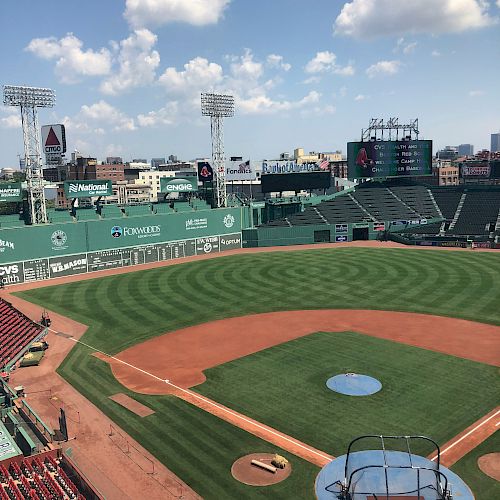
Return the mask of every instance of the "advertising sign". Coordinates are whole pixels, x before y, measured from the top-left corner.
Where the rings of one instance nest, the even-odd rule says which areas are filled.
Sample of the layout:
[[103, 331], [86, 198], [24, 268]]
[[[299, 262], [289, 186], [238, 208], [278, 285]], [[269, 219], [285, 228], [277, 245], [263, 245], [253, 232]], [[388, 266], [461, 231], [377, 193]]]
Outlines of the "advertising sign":
[[478, 165], [476, 166], [463, 166], [462, 169], [462, 174], [465, 178], [467, 176], [476, 177], [489, 177], [490, 175], [490, 166], [488, 165]]
[[1, 182], [0, 185], [0, 202], [15, 202], [22, 201], [22, 187], [20, 182], [10, 183], [5, 183]]
[[335, 224], [335, 232], [337, 233], [344, 232], [348, 232], [348, 224]]
[[162, 193], [185, 192], [195, 192], [198, 190], [197, 179], [196, 177], [186, 177], [184, 178], [160, 178], [160, 190]]
[[348, 241], [348, 236], [346, 235], [336, 235], [335, 237], [335, 241], [338, 242], [344, 242]]
[[209, 162], [199, 162], [198, 165], [198, 177], [200, 181], [204, 183], [207, 182], [212, 182], [214, 177], [213, 173], [213, 169]]
[[302, 163], [298, 163], [293, 160], [279, 160], [271, 161], [264, 160], [262, 163], [262, 174], [274, 174], [297, 173], [304, 172], [317, 171], [322, 170], [319, 163], [315, 162]]
[[88, 181], [82, 180], [84, 181], [64, 181], [64, 190], [67, 198], [97, 197], [98, 196], [108, 196], [112, 195], [112, 184], [111, 180], [96, 180]]
[[405, 141], [386, 141], [352, 142], [347, 143], [348, 169], [348, 178], [369, 178], [399, 176], [432, 175], [432, 140], [407, 140]]
[[385, 229], [385, 223], [383, 222], [381, 223], [373, 223], [373, 231], [384, 231]]
[[66, 152], [66, 143], [65, 126], [62, 124], [54, 124], [52, 125], [48, 125], [42, 126], [41, 132], [43, 148], [46, 155], [60, 155]]
[[225, 166], [225, 175], [227, 181], [252, 181], [256, 180], [256, 173], [255, 162], [251, 162], [248, 160], [244, 162], [238, 161], [226, 161]]
[[330, 187], [331, 183], [331, 175], [329, 171], [314, 171], [314, 172], [270, 174], [261, 175], [261, 180], [262, 192], [266, 193], [270, 192], [299, 191], [303, 189], [326, 189]]

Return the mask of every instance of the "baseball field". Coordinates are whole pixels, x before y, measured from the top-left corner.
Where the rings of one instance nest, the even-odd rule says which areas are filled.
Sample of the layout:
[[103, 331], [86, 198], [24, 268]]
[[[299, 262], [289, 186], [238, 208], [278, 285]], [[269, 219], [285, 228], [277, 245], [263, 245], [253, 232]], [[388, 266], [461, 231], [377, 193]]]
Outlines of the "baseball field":
[[[186, 388], [334, 457], [343, 454], [350, 440], [362, 434], [422, 434], [444, 444], [499, 405], [498, 336], [500, 321], [500, 254], [490, 253], [374, 248], [340, 247], [288, 252], [271, 252], [234, 255], [17, 292], [20, 297], [90, 326], [81, 339], [86, 345], [76, 344], [58, 370], [65, 379], [202, 496], [206, 498], [314, 498], [314, 482], [319, 466], [299, 457], [171, 393], [158, 391], [158, 384], [133, 385], [140, 374], [95, 356], [97, 349], [174, 383], [185, 379]], [[278, 452], [289, 458], [294, 470], [286, 481], [267, 487], [252, 487], [234, 480], [230, 465], [241, 456], [256, 452]], [[343, 397], [328, 390], [325, 383], [330, 376], [347, 372], [366, 373], [379, 379], [384, 387], [378, 394], [364, 398]], [[451, 467], [469, 484], [478, 500], [500, 497], [500, 483], [481, 473], [471, 457], [475, 450]], [[108, 396], [124, 392], [156, 413], [143, 418], [115, 403]], [[320, 320], [313, 319], [316, 310], [343, 310]], [[480, 445], [490, 451], [499, 440], [493, 436]], [[398, 311], [391, 318], [369, 311]], [[301, 326], [301, 310], [308, 322]], [[187, 373], [191, 357], [194, 371]], [[425, 455], [432, 450], [414, 450]], [[209, 341], [203, 344], [204, 331]]]

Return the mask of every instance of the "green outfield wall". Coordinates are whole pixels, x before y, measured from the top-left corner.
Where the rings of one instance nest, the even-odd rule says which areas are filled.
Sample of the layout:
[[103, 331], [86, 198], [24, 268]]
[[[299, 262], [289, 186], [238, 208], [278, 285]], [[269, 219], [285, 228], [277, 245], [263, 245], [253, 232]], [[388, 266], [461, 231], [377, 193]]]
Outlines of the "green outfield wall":
[[0, 280], [6, 285], [41, 280], [114, 268], [224, 251], [241, 247], [241, 229], [248, 219], [247, 207], [211, 210], [201, 210], [178, 213], [128, 217], [96, 221], [74, 222], [15, 228], [0, 229]]

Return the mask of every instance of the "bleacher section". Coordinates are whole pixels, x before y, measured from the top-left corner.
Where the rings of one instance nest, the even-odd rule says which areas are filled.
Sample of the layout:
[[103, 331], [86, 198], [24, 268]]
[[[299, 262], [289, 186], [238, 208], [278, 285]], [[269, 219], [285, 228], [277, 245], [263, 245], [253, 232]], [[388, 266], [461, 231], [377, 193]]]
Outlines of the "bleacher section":
[[465, 200], [455, 225], [447, 231], [447, 234], [460, 235], [489, 235], [490, 231], [489, 228], [490, 224], [495, 225], [500, 208], [500, 191], [470, 191], [466, 192]]
[[456, 190], [432, 189], [432, 193], [436, 201], [439, 206], [444, 218], [451, 221], [454, 217], [456, 211], [461, 197], [462, 195], [462, 191]]
[[426, 219], [441, 217], [441, 215], [438, 211], [431, 197], [431, 192], [424, 186], [414, 185], [416, 186], [394, 186], [387, 189], [391, 192], [405, 204], [421, 216], [421, 218], [428, 218]]
[[8, 302], [0, 298], [0, 368], [3, 368], [37, 337], [43, 332], [44, 328], [31, 320], [15, 308]]
[[2, 228], [21, 227], [25, 225], [25, 223], [24, 219], [22, 219], [20, 214], [14, 214], [12, 215], [4, 215], [0, 216], [0, 227]]
[[81, 208], [76, 210], [76, 217], [77, 221], [81, 221], [98, 220], [99, 216], [96, 211], [92, 208]]
[[60, 465], [60, 461], [47, 454], [42, 457], [35, 456], [23, 459], [20, 465], [12, 461], [7, 468], [0, 463], [0, 499], [5, 500], [37, 500], [67, 499], [76, 500], [86, 500]]
[[123, 213], [120, 207], [119, 206], [110, 204], [112, 205], [103, 205], [101, 208], [101, 217], [106, 219], [113, 218], [118, 218], [123, 217]]
[[125, 214], [130, 217], [131, 216], [136, 216], [151, 215], [152, 213], [151, 205], [149, 204], [143, 204], [139, 205], [134, 205], [126, 206], [125, 209]]
[[374, 219], [378, 221], [421, 219], [420, 215], [393, 196], [388, 188], [383, 187], [381, 188], [372, 188], [356, 189], [353, 196]]
[[73, 218], [68, 210], [58, 210], [51, 208], [52, 209], [47, 209], [47, 217], [49, 222], [51, 223], [55, 223], [74, 222]]

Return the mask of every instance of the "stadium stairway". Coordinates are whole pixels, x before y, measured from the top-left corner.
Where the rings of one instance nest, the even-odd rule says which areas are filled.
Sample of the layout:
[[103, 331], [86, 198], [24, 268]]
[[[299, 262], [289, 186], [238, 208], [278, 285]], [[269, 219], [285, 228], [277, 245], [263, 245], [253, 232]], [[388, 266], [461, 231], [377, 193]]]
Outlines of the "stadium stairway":
[[454, 214], [453, 217], [452, 221], [449, 227], [449, 231], [452, 231], [457, 222], [461, 212], [461, 210], [465, 202], [465, 200], [467, 195], [464, 191], [464, 193], [462, 193]]

